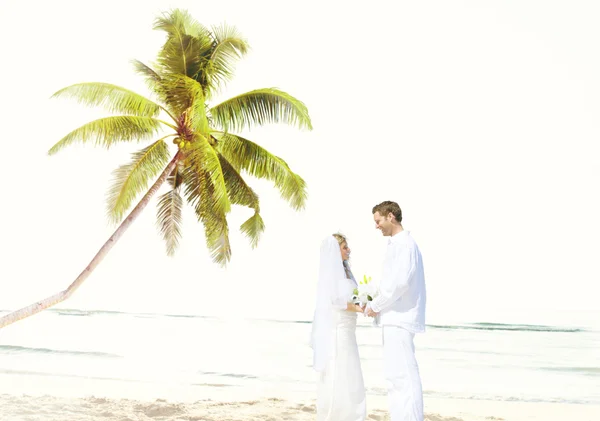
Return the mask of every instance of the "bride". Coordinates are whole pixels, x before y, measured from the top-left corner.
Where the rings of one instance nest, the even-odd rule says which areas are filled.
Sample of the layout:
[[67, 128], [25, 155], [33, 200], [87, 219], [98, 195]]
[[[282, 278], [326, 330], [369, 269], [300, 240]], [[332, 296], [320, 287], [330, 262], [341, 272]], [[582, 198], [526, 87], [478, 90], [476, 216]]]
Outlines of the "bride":
[[348, 264], [350, 250], [345, 237], [340, 234], [334, 234], [324, 239], [321, 246], [319, 274], [315, 312], [312, 327], [311, 343], [313, 350], [313, 367], [319, 374], [317, 393], [317, 421], [364, 421], [366, 417], [366, 402], [364, 385], [356, 338], [357, 313], [363, 313], [361, 306], [352, 303], [352, 293], [356, 283]]

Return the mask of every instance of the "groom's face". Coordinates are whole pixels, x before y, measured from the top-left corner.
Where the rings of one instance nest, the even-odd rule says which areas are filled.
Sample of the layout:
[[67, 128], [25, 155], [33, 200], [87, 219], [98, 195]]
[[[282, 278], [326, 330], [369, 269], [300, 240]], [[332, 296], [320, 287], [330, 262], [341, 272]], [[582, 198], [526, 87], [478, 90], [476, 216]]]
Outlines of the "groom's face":
[[389, 214], [386, 216], [382, 216], [379, 212], [375, 212], [373, 216], [376, 225], [376, 229], [380, 230], [384, 236], [390, 236], [392, 232], [392, 221], [393, 215]]

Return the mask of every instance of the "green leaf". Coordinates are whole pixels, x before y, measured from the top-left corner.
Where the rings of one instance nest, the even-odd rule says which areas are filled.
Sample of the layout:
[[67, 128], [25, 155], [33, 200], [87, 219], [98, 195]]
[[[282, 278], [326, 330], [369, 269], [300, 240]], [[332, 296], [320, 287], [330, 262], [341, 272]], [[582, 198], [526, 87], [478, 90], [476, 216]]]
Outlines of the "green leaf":
[[190, 127], [192, 131], [205, 137], [209, 136], [209, 128], [205, 104], [205, 97], [203, 93], [201, 85], [197, 82], [195, 82], [194, 88], [190, 89], [191, 99], [191, 103], [189, 109], [189, 115]]
[[160, 82], [162, 77], [151, 68], [138, 60], [132, 60], [132, 63], [136, 72], [141, 75], [146, 79], [146, 84], [150, 89], [154, 90], [156, 84]]
[[237, 169], [246, 171], [251, 175], [258, 178], [263, 178], [272, 181], [279, 190], [282, 198], [289, 202], [294, 209], [298, 210], [303, 208], [307, 199], [306, 185], [303, 179], [292, 171], [284, 160], [270, 153], [263, 148], [252, 142], [239, 136], [221, 132], [213, 132], [213, 134], [218, 140], [218, 151]]
[[82, 83], [69, 86], [60, 90], [51, 96], [54, 98], [66, 97], [75, 99], [81, 104], [89, 106], [101, 106], [110, 112], [114, 112], [138, 116], [155, 117], [159, 114], [161, 107], [152, 101], [138, 94], [124, 88], [111, 84], [110, 83]]
[[256, 125], [262, 125], [270, 123], [284, 123], [301, 128], [312, 129], [311, 121], [306, 107], [303, 103], [287, 93], [274, 88], [266, 88], [248, 92], [225, 101], [211, 108], [210, 112], [216, 124], [226, 132], [246, 130]]
[[234, 71], [234, 63], [248, 52], [249, 46], [246, 40], [242, 38], [238, 31], [232, 26], [222, 25], [217, 27], [213, 27], [213, 31], [215, 42], [211, 52], [211, 55], [204, 68], [211, 85], [215, 90], [231, 79]]
[[188, 158], [189, 166], [193, 168], [196, 173], [203, 173], [208, 176], [209, 184], [212, 191], [211, 197], [214, 202], [214, 208], [216, 212], [226, 214], [230, 211], [231, 203], [228, 196], [222, 169], [218, 154], [213, 147], [209, 143], [205, 137], [201, 135], [196, 135], [191, 143]]
[[248, 207], [253, 209], [259, 212], [259, 199], [257, 194], [248, 186], [239, 173], [234, 167], [222, 154], [218, 155], [224, 178], [225, 184], [231, 203]]
[[167, 253], [169, 256], [173, 256], [181, 238], [182, 213], [183, 201], [179, 193], [178, 188], [174, 188], [160, 196], [158, 204], [157, 222], [161, 232], [162, 236], [166, 243]]
[[255, 214], [242, 224], [240, 228], [241, 232], [249, 239], [253, 249], [257, 246], [260, 237], [265, 228], [264, 223], [259, 213], [260, 211], [258, 195], [247, 185], [241, 176], [233, 166], [221, 155], [219, 156], [226, 186], [231, 203], [248, 207], [255, 210]]
[[207, 246], [211, 254], [213, 261], [223, 266], [230, 260], [231, 254], [231, 249], [228, 235], [229, 231], [225, 213], [221, 212], [214, 197], [214, 187], [210, 180], [209, 174], [201, 168], [189, 166], [184, 170], [184, 183], [185, 187], [184, 191], [188, 201], [194, 208], [197, 217], [204, 227]]
[[156, 91], [172, 112], [180, 118], [184, 119], [184, 125], [188, 127], [194, 132], [198, 132], [205, 136], [208, 136], [208, 124], [205, 105], [205, 99], [203, 89], [199, 82], [184, 75], [170, 74], [163, 77], [156, 87]]
[[207, 246], [210, 251], [212, 260], [222, 266], [224, 266], [231, 260], [231, 247], [229, 237], [229, 230], [227, 221], [224, 214], [213, 214], [210, 221], [206, 220], [204, 222], [205, 231], [207, 242]]
[[211, 36], [209, 31], [185, 10], [181, 9], [175, 9], [170, 12], [166, 13], [156, 19], [152, 29], [165, 31], [170, 36], [177, 36], [177, 34], [185, 34], [205, 40], [207, 42], [211, 40]]
[[168, 34], [167, 39], [160, 52], [157, 61], [163, 72], [183, 75], [194, 78], [200, 70], [201, 66], [201, 59], [202, 55], [209, 51], [212, 45], [212, 39], [209, 32], [186, 12], [181, 10], [175, 10], [169, 14], [159, 18], [155, 22], [154, 29], [163, 30]]
[[108, 211], [108, 215], [113, 222], [117, 223], [121, 221], [135, 199], [139, 194], [146, 190], [150, 181], [158, 174], [163, 171], [170, 158], [168, 147], [163, 140], [160, 140], [133, 154], [133, 158], [131, 162], [118, 168], [113, 174], [114, 180], [107, 197]]
[[260, 239], [261, 235], [265, 229], [264, 221], [258, 212], [255, 212], [253, 216], [251, 217], [240, 226], [241, 231], [250, 241], [252, 248], [256, 248]]
[[187, 166], [184, 172], [185, 196], [192, 205], [199, 220], [204, 225], [207, 247], [210, 249], [212, 260], [224, 266], [229, 260], [231, 255], [231, 249], [229, 241], [229, 230], [226, 215], [230, 210], [231, 203], [229, 199], [218, 154], [203, 136], [197, 136], [191, 144], [191, 149], [188, 156]]
[[114, 116], [99, 119], [88, 123], [74, 130], [68, 134], [53, 146], [48, 153], [51, 155], [76, 142], [85, 143], [92, 141], [97, 145], [105, 146], [107, 148], [118, 142], [126, 142], [135, 140], [139, 141], [149, 139], [156, 135], [161, 127], [161, 121], [151, 117], [131, 116]]

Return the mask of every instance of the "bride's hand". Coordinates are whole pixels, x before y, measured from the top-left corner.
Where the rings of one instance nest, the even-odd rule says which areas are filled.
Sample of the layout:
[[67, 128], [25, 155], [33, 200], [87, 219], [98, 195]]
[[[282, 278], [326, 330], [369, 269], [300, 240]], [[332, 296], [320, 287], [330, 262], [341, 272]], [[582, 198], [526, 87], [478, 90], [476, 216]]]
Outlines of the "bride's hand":
[[359, 313], [363, 313], [364, 309], [364, 307], [362, 307], [358, 304], [348, 303], [347, 306], [347, 311], [355, 312]]

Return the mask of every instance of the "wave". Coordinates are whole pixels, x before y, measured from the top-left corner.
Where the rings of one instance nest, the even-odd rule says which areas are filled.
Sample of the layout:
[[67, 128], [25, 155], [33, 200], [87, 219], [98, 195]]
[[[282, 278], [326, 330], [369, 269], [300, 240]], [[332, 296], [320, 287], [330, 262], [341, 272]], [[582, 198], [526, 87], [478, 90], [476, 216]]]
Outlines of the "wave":
[[550, 371], [570, 373], [576, 373], [585, 375], [596, 376], [600, 376], [600, 367], [540, 367], [541, 370]]
[[112, 381], [135, 383], [152, 383], [152, 381], [148, 380], [113, 377], [105, 377], [84, 375], [74, 374], [58, 373], [39, 371], [22, 370], [4, 369], [0, 369], [0, 374], [6, 374], [32, 376], [52, 377], [67, 378], [82, 379], [89, 380]]
[[[179, 318], [212, 319], [217, 319], [216, 317], [190, 314], [151, 313], [139, 312], [127, 312], [107, 310], [91, 310], [69, 309], [47, 309], [43, 312], [54, 314], [61, 316], [88, 317], [97, 316], [128, 316], [148, 318], [160, 318], [164, 317]], [[11, 310], [0, 310], [0, 315], [11, 312]]]
[[500, 331], [511, 331], [534, 332], [567, 333], [573, 333], [584, 332], [584, 329], [572, 327], [561, 327], [542, 325], [516, 324], [490, 323], [482, 322], [480, 323], [468, 323], [457, 325], [427, 325], [428, 328], [451, 330], [477, 330]]
[[64, 350], [44, 348], [27, 347], [11, 345], [0, 345], [0, 353], [5, 354], [14, 354], [25, 353], [62, 355], [81, 356], [86, 356], [108, 358], [122, 358], [122, 356], [115, 354], [99, 352], [87, 351]]
[[[443, 398], [462, 400], [480, 400], [489, 401], [512, 402], [548, 403], [576, 404], [581, 405], [588, 405], [590, 404], [597, 405], [600, 401], [596, 399], [572, 399], [561, 397], [549, 397], [519, 396], [504, 396], [488, 394], [471, 394], [465, 393], [443, 392], [428, 390], [424, 390], [423, 395], [428, 397]], [[386, 394], [386, 390], [380, 389], [382, 390], [374, 390], [371, 394]]]
[[[470, 330], [503, 331], [541, 332], [558, 333], [573, 333], [586, 332], [586, 329], [575, 327], [523, 324], [512, 324], [483, 322], [473, 323], [451, 324], [446, 325], [438, 324], [426, 324], [427, 328], [433, 329], [450, 330]], [[83, 317], [104, 316], [126, 316], [138, 318], [180, 318], [210, 320], [225, 320], [219, 317], [190, 314], [127, 312], [106, 310], [54, 309], [47, 309], [46, 312], [63, 316]], [[280, 319], [248, 318], [248, 321], [289, 324], [312, 324], [311, 320], [282, 320]], [[359, 323], [358, 328], [371, 328], [371, 325], [360, 325]], [[0, 310], [0, 314], [9, 312], [6, 310]]]
[[[438, 398], [464, 400], [477, 400], [494, 401], [507, 402], [556, 403], [579, 404], [598, 404], [599, 402], [594, 399], [571, 399], [559, 397], [544, 397], [544, 398], [529, 396], [504, 396], [488, 394], [474, 394], [450, 392], [445, 392], [429, 390], [424, 390], [423, 395], [427, 397]], [[387, 396], [387, 389], [379, 387], [366, 388], [367, 395], [383, 396]]]
[[243, 379], [258, 379], [259, 377], [252, 375], [248, 374], [236, 373], [226, 373], [214, 372], [198, 371], [198, 374], [209, 375], [220, 377], [238, 378]]

